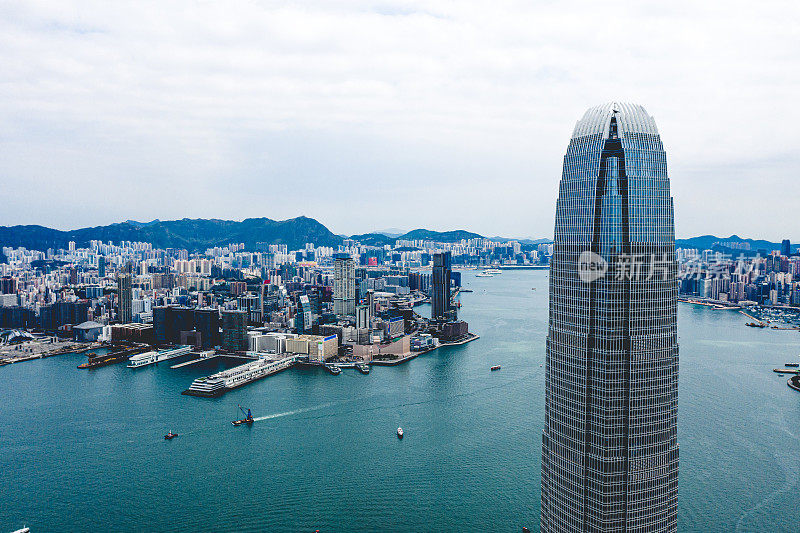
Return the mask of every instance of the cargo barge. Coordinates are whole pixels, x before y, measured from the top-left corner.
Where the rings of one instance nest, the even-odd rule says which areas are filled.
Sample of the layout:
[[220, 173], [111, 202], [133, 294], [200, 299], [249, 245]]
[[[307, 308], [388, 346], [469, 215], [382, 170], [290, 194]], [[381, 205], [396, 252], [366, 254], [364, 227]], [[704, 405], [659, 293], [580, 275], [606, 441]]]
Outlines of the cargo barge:
[[129, 360], [134, 355], [145, 351], [148, 347], [134, 347], [104, 354], [93, 354], [89, 355], [88, 361], [77, 366], [78, 369], [94, 369]]

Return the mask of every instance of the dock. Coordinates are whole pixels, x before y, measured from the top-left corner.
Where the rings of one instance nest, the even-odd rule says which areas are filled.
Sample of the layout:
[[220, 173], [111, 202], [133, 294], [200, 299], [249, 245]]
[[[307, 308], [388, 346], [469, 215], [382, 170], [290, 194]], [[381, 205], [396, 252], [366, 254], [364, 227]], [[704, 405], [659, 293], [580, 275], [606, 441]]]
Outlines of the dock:
[[217, 356], [213, 350], [199, 352], [199, 358], [181, 363], [172, 366], [169, 368], [174, 369], [179, 368], [197, 363], [203, 361], [207, 360], [212, 359]]
[[128, 368], [137, 368], [154, 364], [188, 354], [192, 351], [192, 346], [179, 346], [171, 349], [156, 351], [151, 351], [132, 356], [129, 360]]

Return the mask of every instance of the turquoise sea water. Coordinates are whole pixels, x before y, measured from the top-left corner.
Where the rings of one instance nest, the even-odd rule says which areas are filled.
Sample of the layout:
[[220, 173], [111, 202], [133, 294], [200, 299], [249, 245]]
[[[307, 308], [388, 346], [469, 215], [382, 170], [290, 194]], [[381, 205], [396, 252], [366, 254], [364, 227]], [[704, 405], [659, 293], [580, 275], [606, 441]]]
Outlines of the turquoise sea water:
[[[133, 370], [119, 364], [90, 371], [75, 368], [86, 356], [67, 355], [1, 367], [0, 377], [0, 532], [28, 525], [34, 531], [336, 531], [520, 531], [523, 524], [538, 531], [540, 450], [543, 419], [544, 344], [547, 326], [547, 271], [524, 271], [483, 278], [464, 273], [465, 284], [476, 292], [463, 294], [461, 315], [482, 338], [461, 347], [441, 349], [397, 367], [374, 367], [368, 376], [346, 369], [338, 377], [316, 369], [292, 369], [212, 400], [180, 395], [194, 378], [217, 370], [218, 362], [170, 369], [170, 363]], [[800, 398], [772, 368], [800, 358], [800, 333], [746, 328], [743, 315], [682, 304], [679, 308], [680, 376], [679, 422], [681, 531], [792, 531], [800, 476]], [[249, 427], [232, 427], [240, 403], [265, 419]], [[181, 435], [170, 442], [162, 438], [169, 429]], [[394, 434], [399, 425], [406, 431], [402, 442]]]

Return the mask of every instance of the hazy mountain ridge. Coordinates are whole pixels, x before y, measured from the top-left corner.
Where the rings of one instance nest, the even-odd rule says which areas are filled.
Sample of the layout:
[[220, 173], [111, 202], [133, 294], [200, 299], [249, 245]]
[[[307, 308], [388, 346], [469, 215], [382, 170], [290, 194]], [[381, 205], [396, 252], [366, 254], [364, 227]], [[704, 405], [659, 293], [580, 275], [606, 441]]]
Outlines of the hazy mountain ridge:
[[712, 235], [703, 235], [684, 239], [676, 239], [676, 247], [681, 248], [696, 248], [702, 250], [709, 249], [742, 250], [731, 245], [735, 243], [745, 243], [750, 245], [750, 251], [764, 250], [769, 251], [780, 249], [780, 243], [776, 243], [760, 239], [743, 238], [733, 234], [729, 237], [719, 237]]
[[[301, 249], [307, 243], [312, 242], [319, 246], [337, 246], [343, 243], [343, 237], [332, 233], [326, 226], [312, 218], [302, 216], [278, 222], [268, 218], [252, 218], [241, 221], [214, 219], [185, 219], [169, 221], [154, 220], [150, 222], [129, 221], [107, 225], [63, 231], [38, 225], [0, 226], [0, 246], [21, 247], [43, 251], [49, 248], [66, 249], [69, 241], [75, 241], [79, 247], [87, 247], [90, 240], [100, 240], [104, 242], [134, 241], [149, 242], [158, 248], [183, 248], [193, 251], [202, 251], [209, 247], [225, 245], [231, 243], [243, 243], [252, 249], [257, 243], [276, 244], [286, 244], [289, 249]], [[483, 238], [480, 234], [461, 229], [442, 232], [419, 228], [396, 237], [377, 232], [353, 235], [349, 238], [371, 246], [393, 245], [399, 240], [426, 240], [440, 242], [458, 242], [464, 239]], [[732, 250], [731, 243], [748, 243], [751, 251], [780, 249], [780, 243], [757, 239], [742, 238], [736, 235], [725, 237], [704, 235], [683, 239], [676, 239], [676, 247], [688, 248]], [[533, 239], [513, 239], [496, 236], [489, 239], [499, 241], [516, 240], [525, 245], [553, 242], [549, 238]]]
[[343, 240], [317, 221], [307, 217], [299, 217], [279, 222], [268, 218], [247, 219], [240, 222], [215, 219], [186, 219], [170, 221], [156, 221], [144, 224], [126, 222], [67, 231], [63, 231], [36, 225], [0, 227], [0, 242], [2, 246], [23, 247], [39, 250], [50, 248], [67, 248], [68, 241], [75, 241], [79, 247], [86, 247], [90, 240], [113, 241], [139, 241], [152, 243], [156, 248], [183, 248], [195, 251], [202, 251], [209, 247], [243, 242], [249, 247], [254, 247], [256, 243], [285, 244], [291, 249], [302, 248], [308, 241], [324, 246], [338, 246]]

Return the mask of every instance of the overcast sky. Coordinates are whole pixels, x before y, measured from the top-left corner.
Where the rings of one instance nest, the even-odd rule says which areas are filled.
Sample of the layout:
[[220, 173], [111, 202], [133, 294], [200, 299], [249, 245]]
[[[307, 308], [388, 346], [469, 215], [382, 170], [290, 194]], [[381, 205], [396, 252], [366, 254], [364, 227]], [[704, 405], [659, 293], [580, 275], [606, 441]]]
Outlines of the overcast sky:
[[679, 237], [710, 233], [800, 241], [800, 112], [800, 2], [740, 1], [607, 2], [456, 1], [182, 2], [71, 2], [67, 0], [0, 2], [0, 183], [3, 193], [0, 225], [39, 224], [65, 229], [129, 220], [314, 216], [334, 232], [350, 234], [385, 228], [469, 229], [485, 235], [552, 237], [555, 200], [564, 152], [576, 121], [588, 107], [611, 100], [639, 102], [655, 117], [667, 152]]

